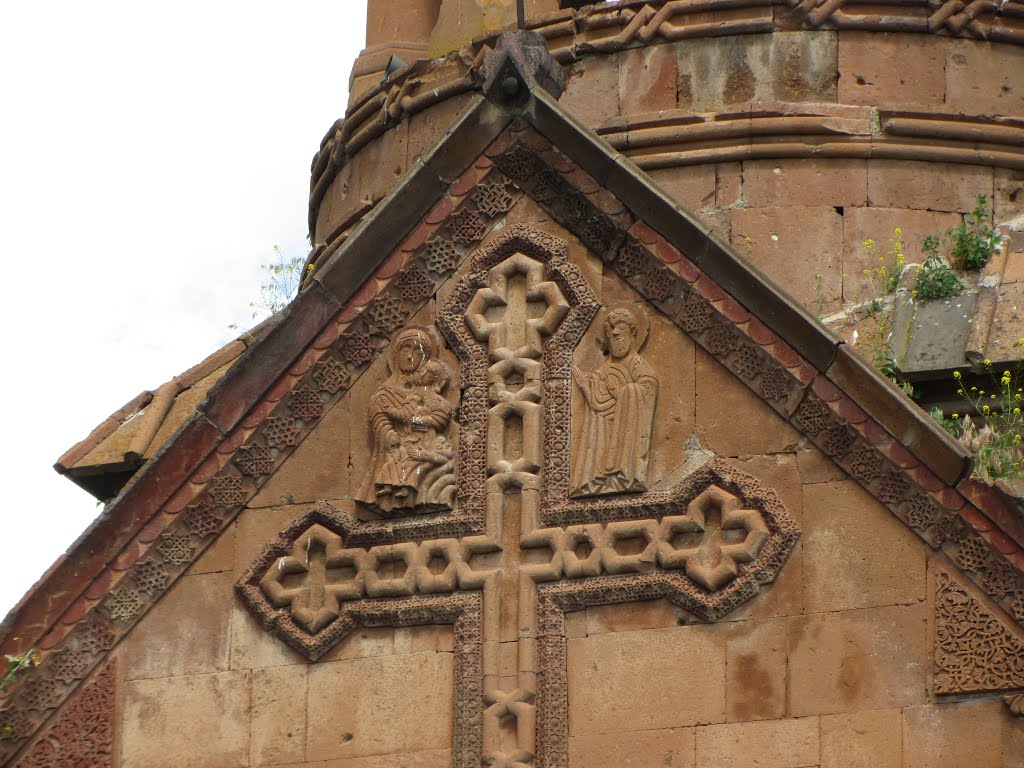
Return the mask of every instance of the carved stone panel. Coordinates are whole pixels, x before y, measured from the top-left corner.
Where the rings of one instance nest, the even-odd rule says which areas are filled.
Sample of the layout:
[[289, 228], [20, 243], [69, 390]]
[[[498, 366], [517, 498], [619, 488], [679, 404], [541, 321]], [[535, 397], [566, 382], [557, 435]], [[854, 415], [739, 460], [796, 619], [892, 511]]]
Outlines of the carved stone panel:
[[598, 343], [607, 359], [598, 370], [585, 372], [573, 366], [573, 382], [583, 395], [582, 435], [573, 452], [571, 496], [583, 496], [646, 491], [652, 434], [659, 383], [654, 371], [640, 353], [646, 343], [650, 330], [650, 322], [643, 307], [638, 304], [617, 306], [600, 314], [597, 320], [601, 325]]
[[370, 467], [358, 491], [358, 499], [385, 515], [451, 509], [455, 494], [455, 461], [449, 437], [453, 407], [445, 394], [451, 379], [451, 371], [438, 357], [438, 345], [430, 331], [423, 327], [413, 325], [394, 334], [389, 351], [389, 377], [374, 391], [369, 405]]
[[999, 616], [996, 608], [989, 608], [950, 572], [944, 570], [937, 573], [935, 579], [935, 636], [934, 640], [935, 690], [938, 694], [966, 693], [1004, 690], [1024, 687], [1024, 633], [1010, 621]]

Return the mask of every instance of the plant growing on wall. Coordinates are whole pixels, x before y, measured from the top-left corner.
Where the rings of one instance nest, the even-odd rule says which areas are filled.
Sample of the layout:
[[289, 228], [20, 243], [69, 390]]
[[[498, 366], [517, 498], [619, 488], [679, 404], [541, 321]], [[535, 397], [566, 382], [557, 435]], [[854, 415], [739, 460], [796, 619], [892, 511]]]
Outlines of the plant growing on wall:
[[[933, 415], [945, 429], [975, 455], [975, 474], [991, 479], [1001, 478], [1014, 479], [1024, 476], [1024, 418], [1020, 408], [1024, 400], [1024, 368], [1004, 369], [998, 377], [990, 361], [986, 359], [983, 366], [992, 382], [992, 390], [980, 389], [976, 386], [966, 387], [960, 370], [953, 373], [958, 393], [979, 418], [977, 423], [968, 414], [953, 413], [949, 419], [936, 409]], [[1018, 347], [1024, 346], [1024, 338], [1018, 341]]]
[[980, 270], [989, 262], [994, 253], [998, 252], [1001, 242], [1001, 236], [989, 224], [991, 213], [988, 209], [986, 196], [982, 195], [977, 198], [976, 206], [973, 211], [965, 215], [962, 223], [947, 233], [951, 263], [960, 270]]
[[963, 286], [959, 279], [942, 257], [939, 251], [940, 242], [935, 236], [927, 236], [922, 243], [922, 249], [927, 255], [926, 261], [918, 270], [915, 292], [916, 296], [924, 301], [948, 298], [958, 295], [962, 291]]

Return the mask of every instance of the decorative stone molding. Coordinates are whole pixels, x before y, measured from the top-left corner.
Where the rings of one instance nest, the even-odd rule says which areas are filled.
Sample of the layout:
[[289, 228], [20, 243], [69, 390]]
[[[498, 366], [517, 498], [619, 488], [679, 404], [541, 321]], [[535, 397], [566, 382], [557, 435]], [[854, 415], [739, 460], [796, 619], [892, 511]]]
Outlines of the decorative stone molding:
[[935, 577], [935, 604], [934, 687], [937, 694], [972, 693], [1024, 688], [1024, 632], [988, 608], [949, 572], [940, 570]]
[[[113, 765], [114, 736], [115, 686], [116, 675], [114, 664], [110, 663], [72, 697], [55, 719], [13, 765], [17, 768], [109, 768]], [[77, 672], [82, 667], [76, 662], [70, 662]], [[0, 713], [0, 723], [5, 718]]]

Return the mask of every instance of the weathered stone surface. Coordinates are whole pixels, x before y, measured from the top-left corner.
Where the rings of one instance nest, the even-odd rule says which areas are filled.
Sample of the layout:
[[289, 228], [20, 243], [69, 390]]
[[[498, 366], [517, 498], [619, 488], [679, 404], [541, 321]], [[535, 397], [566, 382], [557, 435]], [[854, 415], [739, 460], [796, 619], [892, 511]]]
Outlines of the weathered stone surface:
[[127, 680], [226, 671], [228, 667], [229, 616], [233, 595], [233, 574], [229, 572], [182, 577], [146, 616], [144, 620], [129, 636], [124, 653], [124, 673]]
[[694, 728], [678, 728], [663, 730], [647, 730], [636, 733], [597, 734], [569, 738], [569, 768], [647, 768], [653, 766], [670, 766], [674, 768], [694, 768]]
[[252, 765], [276, 765], [287, 761], [298, 762], [305, 758], [305, 747], [307, 698], [307, 665], [297, 665], [256, 670], [252, 674], [252, 687], [250, 757]]
[[1009, 717], [1001, 701], [995, 700], [909, 707], [903, 710], [904, 768], [973, 768], [977, 766], [998, 766], [1020, 764], [1021, 755], [1007, 755], [1004, 763], [1002, 726], [1005, 718]]
[[[453, 658], [451, 654], [423, 653], [321, 663], [311, 667], [308, 680], [310, 701], [318, 702], [318, 706], [310, 708], [307, 719], [307, 759], [350, 758], [448, 749], [451, 743]], [[430, 706], [415, 705], [416, 702], [430, 702]]]
[[730, 624], [727, 642], [727, 719], [732, 722], [783, 718], [786, 714], [787, 664], [787, 627], [784, 619], [774, 619], [766, 621], [743, 621]]
[[331, 760], [323, 763], [323, 768], [449, 768], [451, 764], [451, 750], [432, 750], [430, 751], [390, 755], [381, 755], [347, 759]]
[[597, 128], [620, 114], [619, 101], [619, 82], [620, 54], [614, 54], [585, 60], [567, 68], [566, 73], [566, 87], [559, 101], [565, 109], [591, 128]]
[[836, 206], [865, 206], [867, 202], [867, 161], [858, 159], [815, 159], [755, 160], [743, 162], [743, 198], [750, 207], [768, 207], [782, 205], [789, 207], [818, 207], [826, 200]]
[[806, 484], [812, 484], [846, 479], [847, 475], [835, 462], [824, 454], [814, 444], [804, 439], [796, 452], [796, 457], [802, 482]]
[[724, 456], [741, 456], [776, 453], [792, 448], [799, 440], [798, 433], [730, 372], [699, 347], [696, 354], [697, 392], [697, 434], [702, 447]]
[[906, 350], [897, 350], [901, 370], [906, 372], [943, 370], [956, 368], [964, 364], [967, 341], [976, 320], [975, 313], [978, 297], [976, 293], [959, 294], [949, 299], [915, 302], [913, 317], [913, 331]]
[[852, 480], [806, 486], [804, 490], [805, 503], [803, 533], [805, 600], [808, 613], [918, 603], [926, 598], [926, 545], [906, 526]]
[[1024, 49], [1017, 45], [994, 43], [982, 43], [971, 40], [949, 40], [945, 70], [946, 82], [946, 103], [952, 109], [971, 114], [1010, 115], [1018, 116], [1024, 113]]
[[980, 194], [992, 199], [993, 175], [991, 167], [957, 164], [941, 164], [912, 160], [888, 160], [874, 159], [868, 161], [868, 190], [869, 204], [873, 207], [918, 209], [934, 211], [961, 212], [972, 211]]
[[772, 35], [751, 35], [695, 39], [677, 48], [679, 77], [678, 98], [680, 108], [691, 109], [695, 112], [708, 112], [730, 105], [761, 101], [796, 101], [835, 102], [837, 94], [837, 55], [836, 32], [803, 32], [796, 33], [776, 33]]
[[[716, 628], [697, 625], [656, 630], [608, 633], [568, 641], [569, 734], [575, 736], [678, 727], [723, 720], [725, 712], [725, 638]], [[698, 691], [697, 695], [681, 697], [679, 691]], [[621, 703], [626, 696], [634, 703], [625, 709]], [[639, 691], [645, 692], [641, 698], [634, 695]]]
[[687, 621], [687, 613], [663, 599], [630, 603], [591, 607], [586, 610], [586, 635], [594, 635], [606, 632], [633, 631], [674, 627]]
[[651, 178], [683, 206], [693, 211], [699, 211], [706, 206], [714, 205], [716, 200], [717, 173], [714, 165], [699, 165], [681, 169], [677, 168], [650, 171]]
[[803, 768], [817, 765], [819, 754], [819, 725], [817, 717], [767, 721], [723, 724], [698, 728], [696, 732], [696, 755], [695, 768], [746, 768], [751, 765], [760, 768]]
[[821, 768], [899, 768], [903, 767], [902, 712], [898, 709], [883, 709], [851, 712], [840, 715], [822, 715], [821, 720]]
[[948, 40], [944, 38], [901, 33], [857, 32], [840, 32], [838, 47], [839, 75], [839, 101], [844, 104], [926, 106], [942, 105], [945, 94], [945, 62]]
[[990, 326], [985, 353], [986, 357], [994, 361], [1016, 360], [1020, 357], [1019, 339], [1024, 337], [1024, 283], [1019, 282], [1000, 286], [998, 290], [998, 297], [995, 311]]
[[241, 604], [234, 603], [231, 609], [231, 645], [230, 668], [234, 670], [257, 669], [261, 668], [304, 663], [305, 659], [296, 651], [263, 629], [252, 615]]
[[248, 765], [250, 697], [250, 672], [239, 671], [211, 674], [129, 681], [124, 684], [124, 704], [122, 720], [122, 765], [151, 768], [177, 768], [182, 765], [198, 768], [243, 768]]
[[732, 210], [732, 244], [778, 284], [815, 314], [825, 314], [840, 309], [842, 298], [842, 272], [841, 259], [843, 236], [843, 216], [832, 207], [808, 207], [792, 208], [767, 207]]
[[627, 115], [676, 109], [677, 73], [676, 51], [674, 46], [662, 45], [627, 50], [622, 55], [620, 66], [619, 96], [622, 114]]
[[795, 716], [887, 708], [925, 703], [928, 667], [927, 606], [921, 604], [913, 606], [878, 608], [809, 615], [789, 619], [789, 666], [790, 670], [789, 713]]

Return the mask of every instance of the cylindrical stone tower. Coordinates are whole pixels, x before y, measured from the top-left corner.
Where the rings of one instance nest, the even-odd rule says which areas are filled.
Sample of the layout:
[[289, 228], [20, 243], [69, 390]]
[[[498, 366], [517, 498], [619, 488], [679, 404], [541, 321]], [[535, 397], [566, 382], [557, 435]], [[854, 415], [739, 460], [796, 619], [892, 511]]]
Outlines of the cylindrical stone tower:
[[[922, 237], [948, 231], [984, 196], [993, 219], [1009, 240], [982, 273], [966, 275], [963, 311], [941, 318], [900, 315], [891, 343], [897, 363], [913, 378], [939, 378], [958, 364], [1017, 358], [1016, 286], [1024, 270], [1024, 192], [1024, 1], [968, 2], [964, 0], [885, 0], [869, 4], [850, 0], [609, 2], [590, 5], [556, 0], [525, 0], [526, 26], [542, 34], [566, 70], [568, 86], [561, 102], [798, 299], [851, 340], [855, 320], [879, 292], [864, 273], [878, 266], [878, 256], [862, 244], [873, 239], [884, 254], [899, 227], [907, 262], [920, 262]], [[480, 64], [499, 31], [516, 25], [515, 0], [369, 0], [367, 48], [354, 65], [349, 111], [327, 136], [313, 167], [310, 227], [321, 252], [329, 249], [454, 122], [469, 92], [480, 87]], [[384, 77], [392, 53], [409, 65]]]

